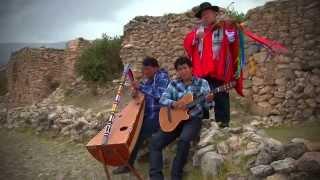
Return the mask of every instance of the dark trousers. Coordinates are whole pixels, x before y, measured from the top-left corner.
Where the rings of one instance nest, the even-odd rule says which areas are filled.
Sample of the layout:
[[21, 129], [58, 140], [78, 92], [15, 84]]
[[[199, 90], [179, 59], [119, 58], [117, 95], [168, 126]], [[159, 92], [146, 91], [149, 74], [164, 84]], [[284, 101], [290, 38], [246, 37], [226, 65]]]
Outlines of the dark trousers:
[[[219, 122], [221, 122], [225, 124], [229, 124], [230, 120], [230, 106], [229, 93], [227, 92], [221, 92], [216, 94], [214, 99], [215, 103], [214, 109], [215, 115], [215, 119]], [[210, 86], [211, 91], [212, 90], [222, 85], [223, 85], [223, 81], [220, 81], [215, 79], [209, 78], [205, 78], [208, 82]]]
[[[145, 117], [144, 116], [143, 122], [140, 133], [139, 135], [136, 143], [133, 150], [132, 151], [128, 162], [130, 165], [134, 165], [134, 163], [137, 157], [139, 151], [142, 147], [144, 142], [152, 136], [152, 134], [158, 131], [159, 127], [158, 120], [159, 122], [158, 118], [156, 119], [149, 120]], [[154, 124], [150, 124], [150, 122], [154, 122]]]
[[163, 167], [163, 163], [162, 150], [168, 145], [172, 142], [178, 137], [179, 137], [176, 155], [173, 161], [171, 173], [172, 180], [182, 180], [183, 169], [187, 161], [191, 142], [193, 140], [198, 136], [201, 128], [201, 119], [196, 118], [192, 118], [179, 125], [177, 129], [172, 132], [168, 133], [161, 131], [161, 130], [153, 135], [151, 139], [150, 148], [150, 169], [149, 173], [150, 177], [150, 180], [163, 180], [164, 178], [162, 171]]

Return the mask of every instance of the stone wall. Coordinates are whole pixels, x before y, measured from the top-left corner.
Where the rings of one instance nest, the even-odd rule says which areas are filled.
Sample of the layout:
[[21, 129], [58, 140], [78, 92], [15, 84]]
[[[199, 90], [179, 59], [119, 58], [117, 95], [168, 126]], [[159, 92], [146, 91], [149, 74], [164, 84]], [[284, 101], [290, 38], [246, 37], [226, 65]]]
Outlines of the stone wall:
[[[290, 49], [290, 53], [286, 55], [278, 55], [264, 63], [267, 51], [249, 45], [247, 51], [248, 57], [254, 57], [256, 66], [256, 73], [250, 75], [250, 81], [246, 71], [246, 99], [251, 100], [252, 111], [262, 116], [269, 116], [264, 120], [281, 122], [285, 119], [303, 120], [307, 118], [311, 118], [320, 113], [320, 97], [316, 96], [320, 91], [320, 84], [319, 33], [320, 31], [315, 29], [319, 26], [319, 2], [310, 0], [283, 0], [269, 2], [264, 6], [253, 9], [248, 12], [247, 19], [247, 23], [250, 29], [257, 33], [278, 41], [284, 44]], [[185, 55], [182, 45], [184, 36], [193, 27], [196, 20], [193, 16], [191, 12], [180, 14], [171, 14], [160, 17], [141, 16], [133, 19], [125, 26], [124, 33], [124, 39], [121, 52], [121, 57], [124, 63], [130, 63], [134, 65], [135, 69], [139, 69], [141, 60], [146, 56], [153, 56], [158, 59], [162, 67], [167, 68], [173, 75], [173, 63], [177, 56]]]
[[22, 106], [38, 102], [45, 98], [57, 88], [61, 84], [65, 82], [69, 82], [74, 80], [75, 76], [74, 64], [82, 49], [90, 43], [81, 39], [76, 39], [68, 43], [67, 49], [34, 48], [24, 48], [12, 54], [7, 66], [8, 87], [9, 95], [9, 107]]
[[137, 71], [141, 65], [142, 59], [146, 56], [152, 56], [158, 59], [161, 66], [169, 70], [172, 75], [173, 73], [173, 63], [176, 58], [184, 54], [184, 50], [182, 45], [184, 36], [194, 25], [196, 19], [192, 18], [192, 13], [188, 13], [180, 14], [170, 14], [163, 16], [158, 17], [144, 16], [137, 17], [132, 20], [125, 26], [124, 31], [124, 37], [122, 47], [120, 54], [121, 58], [124, 63], [128, 63], [132, 64]]
[[285, 0], [281, 1], [275, 1], [269, 2], [265, 5], [251, 10], [247, 13], [247, 25], [258, 34], [274, 39], [284, 44], [289, 49], [289, 53], [284, 55], [277, 55], [266, 61], [264, 60], [266, 56], [267, 52], [263, 50], [259, 50], [255, 51], [249, 48], [249, 57], [254, 59], [256, 66], [256, 72], [251, 74], [252, 80], [246, 80], [247, 88], [246, 95], [252, 102], [252, 110], [260, 114], [269, 116], [269, 123], [279, 123], [285, 119], [301, 121], [309, 119], [315, 119], [316, 116], [320, 117], [320, 98], [318, 95], [320, 92], [320, 32], [319, 30], [320, 22], [318, 18], [320, 15], [320, 5], [319, 1], [309, 0]]

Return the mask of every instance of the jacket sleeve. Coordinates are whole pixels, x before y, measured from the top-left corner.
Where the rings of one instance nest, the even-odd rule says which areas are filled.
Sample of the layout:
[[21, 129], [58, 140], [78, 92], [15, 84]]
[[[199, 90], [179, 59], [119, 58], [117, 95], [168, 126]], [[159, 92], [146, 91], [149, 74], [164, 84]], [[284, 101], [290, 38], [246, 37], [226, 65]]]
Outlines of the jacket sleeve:
[[173, 83], [169, 83], [168, 87], [166, 89], [162, 95], [159, 101], [160, 104], [164, 106], [173, 106], [171, 105], [175, 102], [174, 98], [174, 95], [176, 90], [172, 84]]
[[158, 75], [155, 80], [155, 86], [149, 87], [150, 88], [149, 90], [147, 86], [142, 83], [141, 82], [139, 90], [143, 93], [152, 97], [157, 100], [159, 100], [162, 94], [166, 89], [170, 80], [168, 74], [166, 73], [162, 73]]
[[[200, 91], [202, 92], [200, 93], [206, 95], [210, 93], [210, 87], [208, 82], [206, 81], [208, 80], [203, 79], [202, 86]], [[205, 101], [203, 104], [203, 106], [205, 109], [209, 109], [211, 102]]]
[[191, 32], [187, 34], [184, 40], [183, 44], [185, 51], [186, 55], [190, 58], [192, 57], [192, 52], [195, 44], [194, 40], [195, 42], [195, 33], [196, 32], [192, 31]]

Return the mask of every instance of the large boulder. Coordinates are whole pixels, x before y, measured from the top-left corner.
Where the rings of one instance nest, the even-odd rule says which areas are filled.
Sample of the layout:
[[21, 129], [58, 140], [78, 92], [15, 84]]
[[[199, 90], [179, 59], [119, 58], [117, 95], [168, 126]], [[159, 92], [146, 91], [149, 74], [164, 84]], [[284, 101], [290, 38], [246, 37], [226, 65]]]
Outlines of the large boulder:
[[201, 166], [202, 174], [205, 176], [214, 176], [218, 175], [219, 172], [223, 164], [224, 160], [223, 156], [215, 152], [208, 152], [202, 157], [201, 162]]
[[298, 170], [303, 171], [315, 173], [320, 173], [320, 152], [306, 152], [297, 162], [297, 166]]
[[295, 170], [296, 168], [296, 161], [292, 158], [285, 158], [287, 159], [275, 161], [271, 163], [271, 165], [276, 172], [283, 173], [289, 173]]
[[300, 158], [307, 150], [307, 148], [304, 143], [288, 143], [290, 144], [286, 144], [283, 146], [284, 152], [284, 156], [285, 158], [290, 157], [296, 159]]
[[270, 165], [260, 165], [250, 168], [250, 172], [253, 173], [251, 174], [257, 177], [266, 177], [272, 174], [273, 174], [274, 170], [273, 169]]
[[215, 145], [209, 145], [205, 147], [200, 149], [197, 151], [195, 153], [193, 157], [193, 166], [197, 167], [200, 166], [201, 162], [201, 159], [204, 154], [208, 152], [216, 150], [215, 149]]

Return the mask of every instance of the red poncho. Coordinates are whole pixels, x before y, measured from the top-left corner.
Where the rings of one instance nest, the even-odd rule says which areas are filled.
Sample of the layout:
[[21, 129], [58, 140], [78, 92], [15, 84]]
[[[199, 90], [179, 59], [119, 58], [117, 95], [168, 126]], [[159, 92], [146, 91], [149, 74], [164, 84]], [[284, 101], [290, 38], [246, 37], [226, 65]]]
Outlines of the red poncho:
[[208, 27], [204, 29], [203, 46], [202, 51], [202, 55], [199, 53], [198, 46], [196, 42], [196, 29], [187, 34], [184, 40], [184, 47], [187, 54], [191, 59], [193, 64], [193, 75], [200, 77], [209, 77], [217, 79], [225, 82], [226, 83], [235, 80], [237, 81], [236, 90], [239, 95], [243, 96], [242, 90], [243, 88], [243, 79], [242, 72], [237, 80], [235, 77], [235, 73], [237, 69], [237, 60], [239, 52], [239, 39], [236, 28], [233, 26], [223, 24], [218, 28], [223, 28], [222, 32], [231, 31], [235, 31], [235, 38], [234, 42], [230, 43], [227, 36], [224, 32], [218, 53], [219, 54], [214, 54], [214, 51], [212, 49], [213, 42], [212, 38], [213, 36], [213, 32], [212, 28]]

